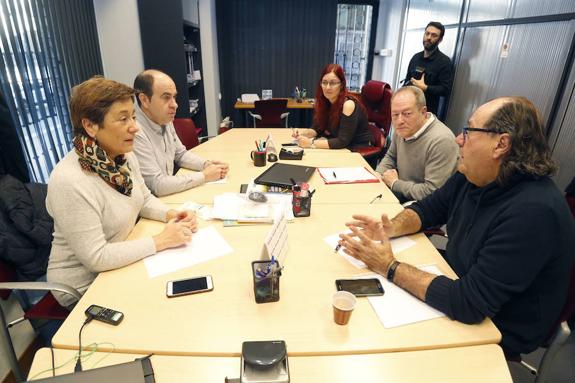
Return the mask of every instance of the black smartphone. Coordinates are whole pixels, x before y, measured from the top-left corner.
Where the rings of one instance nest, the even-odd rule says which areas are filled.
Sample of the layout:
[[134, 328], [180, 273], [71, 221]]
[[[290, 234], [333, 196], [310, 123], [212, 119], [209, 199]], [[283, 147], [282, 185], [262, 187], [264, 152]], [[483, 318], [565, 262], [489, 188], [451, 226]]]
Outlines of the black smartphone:
[[416, 67], [415, 72], [414, 72], [412, 77], [417, 80], [420, 80], [425, 72], [425, 68], [423, 67]]
[[370, 278], [368, 279], [340, 279], [336, 280], [336, 287], [338, 291], [346, 291], [350, 292], [356, 296], [360, 297], [367, 296], [379, 296], [384, 294], [384, 290], [379, 279], [375, 278]]

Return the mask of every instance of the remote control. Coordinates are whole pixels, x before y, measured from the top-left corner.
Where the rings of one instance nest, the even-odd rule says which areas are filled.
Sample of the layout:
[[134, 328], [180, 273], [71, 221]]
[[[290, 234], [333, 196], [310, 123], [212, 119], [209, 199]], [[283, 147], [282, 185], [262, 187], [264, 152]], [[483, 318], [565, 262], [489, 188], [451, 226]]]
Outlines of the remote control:
[[94, 319], [100, 321], [113, 325], [117, 325], [124, 319], [124, 314], [118, 311], [96, 305], [91, 305], [85, 312], [86, 316]]

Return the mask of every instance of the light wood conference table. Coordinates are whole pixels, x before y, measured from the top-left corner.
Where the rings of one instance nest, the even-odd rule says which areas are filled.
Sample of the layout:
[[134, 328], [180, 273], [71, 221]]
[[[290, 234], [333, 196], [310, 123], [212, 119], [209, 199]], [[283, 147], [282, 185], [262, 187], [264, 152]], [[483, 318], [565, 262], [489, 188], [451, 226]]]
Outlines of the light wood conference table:
[[[191, 267], [150, 279], [142, 261], [121, 269], [101, 273], [79, 302], [52, 340], [54, 347], [71, 349], [78, 348], [78, 332], [84, 320], [84, 311], [91, 304], [98, 304], [122, 311], [125, 315], [123, 322], [116, 327], [93, 321], [83, 329], [83, 343], [108, 342], [114, 344], [117, 352], [144, 354], [212, 356], [239, 356], [243, 341], [281, 339], [286, 341], [290, 356], [359, 354], [446, 348], [495, 343], [500, 341], [501, 335], [489, 318], [477, 325], [466, 325], [444, 317], [388, 329], [384, 328], [366, 298], [359, 299], [348, 326], [337, 326], [332, 319], [331, 296], [335, 291], [334, 279], [362, 275], [370, 271], [355, 268], [322, 240], [325, 236], [345, 230], [344, 224], [355, 212], [379, 216], [383, 211], [392, 217], [403, 209], [399, 204], [363, 205], [312, 205], [312, 216], [298, 219], [289, 226], [289, 249], [280, 283], [280, 302], [255, 304], [250, 263], [259, 258], [262, 244], [270, 226], [224, 227], [219, 223], [200, 222], [201, 228], [212, 223], [234, 250], [231, 254]], [[423, 234], [412, 235], [416, 245], [398, 254], [397, 259], [417, 265], [434, 263], [448, 276], [454, 277], [453, 272]], [[214, 291], [207, 293], [171, 298], [165, 298], [166, 281], [202, 275], [213, 275]], [[140, 220], [132, 234], [132, 239], [162, 231], [163, 223]], [[104, 345], [102, 349], [109, 351], [110, 347]]]
[[[210, 153], [241, 153], [249, 156], [250, 152], [255, 149], [255, 140], [265, 140], [270, 132], [279, 151], [282, 143], [291, 143], [293, 140], [292, 135], [293, 131], [289, 128], [233, 128], [225, 132], [212, 138], [198, 146], [190, 150], [201, 155], [213, 155]], [[345, 152], [351, 152], [347, 149], [305, 149], [308, 151], [320, 154], [330, 154]]]
[[[215, 195], [228, 192], [239, 192], [241, 184], [247, 184], [274, 164], [268, 162], [265, 167], [258, 167], [254, 166], [248, 150], [241, 154], [229, 153], [207, 158], [222, 159], [230, 164], [230, 169], [226, 183], [207, 184], [181, 192], [159, 198], [166, 203], [183, 203], [189, 201], [204, 204], [211, 204]], [[339, 184], [326, 184], [316, 170], [308, 182], [316, 191], [313, 197], [312, 204], [357, 203], [370, 203], [376, 196], [381, 195], [375, 202], [380, 203], [398, 203], [398, 199], [383, 182], [373, 183]], [[371, 169], [360, 154], [356, 153], [320, 154], [316, 153], [306, 153], [302, 161], [285, 161], [281, 160], [277, 162], [304, 166], [325, 167], [363, 167]], [[186, 169], [180, 169], [178, 174], [185, 174], [192, 171]]]
[[[326, 382], [337, 383], [360, 382], [445, 383], [454, 382], [478, 383], [489, 382], [508, 383], [512, 382], [509, 370], [500, 347], [496, 345], [482, 345], [467, 347], [397, 353], [307, 357], [289, 357], [290, 381], [295, 383], [304, 382]], [[236, 357], [202, 357], [153, 355], [151, 359], [155, 380], [159, 383], [185, 382], [222, 383], [226, 377], [233, 378], [239, 376], [240, 359]], [[131, 361], [142, 356], [133, 354], [107, 354], [97, 352], [83, 362], [83, 369], [88, 369]], [[49, 349], [43, 348], [36, 353], [28, 378], [40, 379], [51, 376], [51, 354]], [[76, 352], [68, 350], [55, 350], [55, 365], [59, 366], [73, 359]], [[75, 362], [71, 362], [56, 370], [56, 374], [72, 373]]]
[[[234, 128], [192, 149], [192, 151], [206, 159], [222, 160], [229, 163], [230, 169], [226, 184], [207, 184], [181, 192], [162, 197], [161, 200], [166, 203], [183, 203], [189, 201], [204, 204], [211, 204], [215, 195], [227, 192], [239, 192], [240, 185], [248, 183], [274, 164], [267, 162], [265, 167], [258, 167], [254, 166], [250, 156], [251, 151], [255, 150], [255, 140], [266, 140], [267, 134], [271, 133], [280, 152], [280, 143], [291, 141], [291, 129], [258, 129]], [[313, 199], [313, 204], [324, 203], [368, 203], [381, 194], [375, 203], [398, 203], [398, 199], [383, 182], [375, 183], [326, 185], [317, 171], [309, 181], [317, 190]], [[360, 154], [351, 152], [347, 149], [335, 150], [313, 149], [306, 149], [302, 160], [288, 161], [281, 160], [277, 162], [303, 166], [326, 167], [363, 167], [371, 169], [367, 163]], [[178, 174], [184, 174], [192, 171], [186, 169], [180, 169]]]

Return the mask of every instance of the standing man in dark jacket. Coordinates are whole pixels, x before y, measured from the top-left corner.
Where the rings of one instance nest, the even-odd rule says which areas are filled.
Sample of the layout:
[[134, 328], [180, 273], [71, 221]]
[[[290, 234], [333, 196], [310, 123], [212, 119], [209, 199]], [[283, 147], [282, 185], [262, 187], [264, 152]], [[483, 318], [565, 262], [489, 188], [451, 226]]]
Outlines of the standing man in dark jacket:
[[439, 43], [442, 41], [445, 31], [444, 27], [441, 23], [432, 21], [427, 26], [424, 33], [423, 44], [424, 50], [414, 55], [410, 61], [406, 77], [403, 81], [405, 85], [413, 85], [424, 91], [427, 103], [427, 110], [435, 115], [442, 121], [444, 121], [447, 108], [448, 99], [452, 89], [453, 81], [453, 71], [450, 58], [441, 52], [438, 48]]
[[[508, 356], [534, 351], [545, 340], [555, 323], [565, 303], [575, 248], [575, 224], [563, 196], [549, 177], [556, 168], [546, 141], [541, 117], [532, 103], [523, 97], [506, 97], [496, 99], [479, 107], [469, 120], [469, 124], [456, 139], [460, 149], [459, 171], [442, 187], [425, 199], [410, 206], [390, 221], [385, 214], [378, 220], [365, 216], [354, 216], [355, 221], [347, 224], [352, 229], [353, 235], [342, 235], [341, 243], [347, 253], [365, 262], [371, 269], [453, 319], [466, 323], [479, 323], [487, 317], [491, 318], [502, 334], [501, 346]], [[413, 266], [395, 259], [388, 238], [414, 233], [424, 228], [447, 224], [448, 240], [445, 259], [460, 278], [456, 280], [424, 272]]]

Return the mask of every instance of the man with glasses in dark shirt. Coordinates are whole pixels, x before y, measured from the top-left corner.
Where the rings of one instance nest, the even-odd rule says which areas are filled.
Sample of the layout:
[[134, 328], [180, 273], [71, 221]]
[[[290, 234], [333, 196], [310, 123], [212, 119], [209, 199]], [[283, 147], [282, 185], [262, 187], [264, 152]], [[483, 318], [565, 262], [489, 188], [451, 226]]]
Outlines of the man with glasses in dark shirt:
[[442, 40], [445, 33], [445, 28], [441, 23], [432, 21], [427, 26], [424, 33], [423, 44], [424, 50], [414, 55], [410, 61], [406, 77], [403, 81], [405, 85], [413, 85], [423, 90], [427, 101], [427, 107], [428, 111], [434, 114], [443, 122], [447, 108], [448, 98], [451, 92], [453, 81], [453, 72], [450, 58], [439, 50], [438, 45]]
[[[544, 342], [558, 319], [566, 299], [575, 246], [575, 224], [564, 197], [549, 177], [557, 170], [545, 137], [541, 116], [533, 104], [523, 97], [502, 97], [480, 106], [469, 120], [469, 124], [455, 140], [461, 149], [458, 170], [442, 187], [426, 198], [411, 205], [391, 220], [385, 215], [378, 219], [357, 215], [349, 225], [352, 235], [342, 235], [340, 243], [347, 253], [362, 261], [371, 269], [453, 319], [465, 323], [479, 323], [489, 316], [502, 334], [501, 345], [508, 357], [531, 352]], [[424, 272], [409, 264], [396, 260], [388, 239], [414, 233], [422, 229], [447, 224], [448, 241], [444, 257], [460, 279], [453, 279]]]

